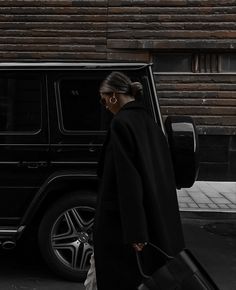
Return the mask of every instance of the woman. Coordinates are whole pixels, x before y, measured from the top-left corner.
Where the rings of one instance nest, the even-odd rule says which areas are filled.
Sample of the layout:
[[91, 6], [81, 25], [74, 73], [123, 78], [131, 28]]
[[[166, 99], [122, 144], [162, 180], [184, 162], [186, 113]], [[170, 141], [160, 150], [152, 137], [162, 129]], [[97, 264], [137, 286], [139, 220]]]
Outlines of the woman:
[[147, 265], [154, 269], [163, 264], [161, 257], [151, 259], [152, 255], [148, 254], [146, 243], [151, 242], [157, 245], [171, 255], [177, 254], [184, 246], [181, 224], [179, 214], [173, 173], [166, 139], [158, 125], [153, 120], [143, 106], [134, 98], [142, 92], [142, 85], [136, 82], [132, 83], [127, 76], [119, 72], [112, 72], [103, 82], [100, 87], [101, 103], [114, 114], [103, 149], [98, 171], [100, 179], [100, 189], [95, 220], [94, 243], [94, 250], [98, 290], [135, 290], [141, 282], [142, 278], [137, 266], [135, 251], [141, 252]]

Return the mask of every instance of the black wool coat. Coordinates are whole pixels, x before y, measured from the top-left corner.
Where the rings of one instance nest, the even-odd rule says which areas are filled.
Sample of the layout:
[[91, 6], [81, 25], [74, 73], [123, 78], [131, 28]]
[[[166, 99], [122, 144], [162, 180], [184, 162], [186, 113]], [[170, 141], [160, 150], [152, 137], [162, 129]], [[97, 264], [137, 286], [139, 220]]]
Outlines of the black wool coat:
[[[101, 180], [95, 220], [94, 239], [94, 250], [98, 290], [135, 290], [140, 283], [142, 279], [137, 266], [135, 252], [131, 244], [137, 242], [151, 242], [159, 246], [170, 255], [175, 255], [184, 247], [184, 243], [175, 187], [174, 176], [170, 156], [166, 139], [161, 129], [149, 115], [143, 106], [134, 100], [128, 103], [116, 114], [111, 123], [103, 150], [98, 170], [98, 174]], [[152, 253], [147, 248], [142, 251], [144, 267], [148, 270], [157, 268], [164, 262], [160, 255]]]

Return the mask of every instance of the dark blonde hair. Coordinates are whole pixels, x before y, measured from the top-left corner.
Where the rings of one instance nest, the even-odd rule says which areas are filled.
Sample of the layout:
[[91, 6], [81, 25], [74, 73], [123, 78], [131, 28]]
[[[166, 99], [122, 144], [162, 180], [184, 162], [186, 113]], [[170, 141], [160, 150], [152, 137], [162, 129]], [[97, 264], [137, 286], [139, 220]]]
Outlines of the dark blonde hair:
[[101, 92], [109, 94], [116, 93], [120, 93], [124, 94], [129, 95], [135, 98], [141, 95], [143, 90], [142, 85], [140, 82], [132, 82], [129, 77], [124, 74], [123, 73], [114, 71], [106, 77], [104, 81], [101, 83], [100, 90]]

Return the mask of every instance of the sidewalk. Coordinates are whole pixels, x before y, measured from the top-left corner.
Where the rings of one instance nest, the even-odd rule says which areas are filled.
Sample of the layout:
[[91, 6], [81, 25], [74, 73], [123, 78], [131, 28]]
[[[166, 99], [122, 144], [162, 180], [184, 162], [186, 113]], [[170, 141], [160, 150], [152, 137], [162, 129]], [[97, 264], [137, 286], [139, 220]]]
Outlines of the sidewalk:
[[180, 211], [210, 212], [236, 213], [236, 182], [222, 182], [198, 181], [194, 183], [193, 187], [189, 188], [184, 188], [177, 191], [177, 195], [179, 203]]

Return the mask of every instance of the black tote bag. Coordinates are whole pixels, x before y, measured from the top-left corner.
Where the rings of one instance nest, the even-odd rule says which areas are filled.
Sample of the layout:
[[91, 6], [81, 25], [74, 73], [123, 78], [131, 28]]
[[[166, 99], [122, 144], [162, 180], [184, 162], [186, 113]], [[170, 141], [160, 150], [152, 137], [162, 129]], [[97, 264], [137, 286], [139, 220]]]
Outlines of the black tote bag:
[[143, 282], [138, 288], [138, 290], [220, 290], [206, 271], [190, 251], [187, 249], [182, 250], [176, 257], [172, 257], [167, 254], [158, 247], [150, 243], [147, 244], [153, 247], [166, 258], [166, 264], [159, 268], [150, 276], [148, 276], [143, 272], [141, 260], [139, 254], [136, 252], [138, 266], [141, 274], [144, 278]]

